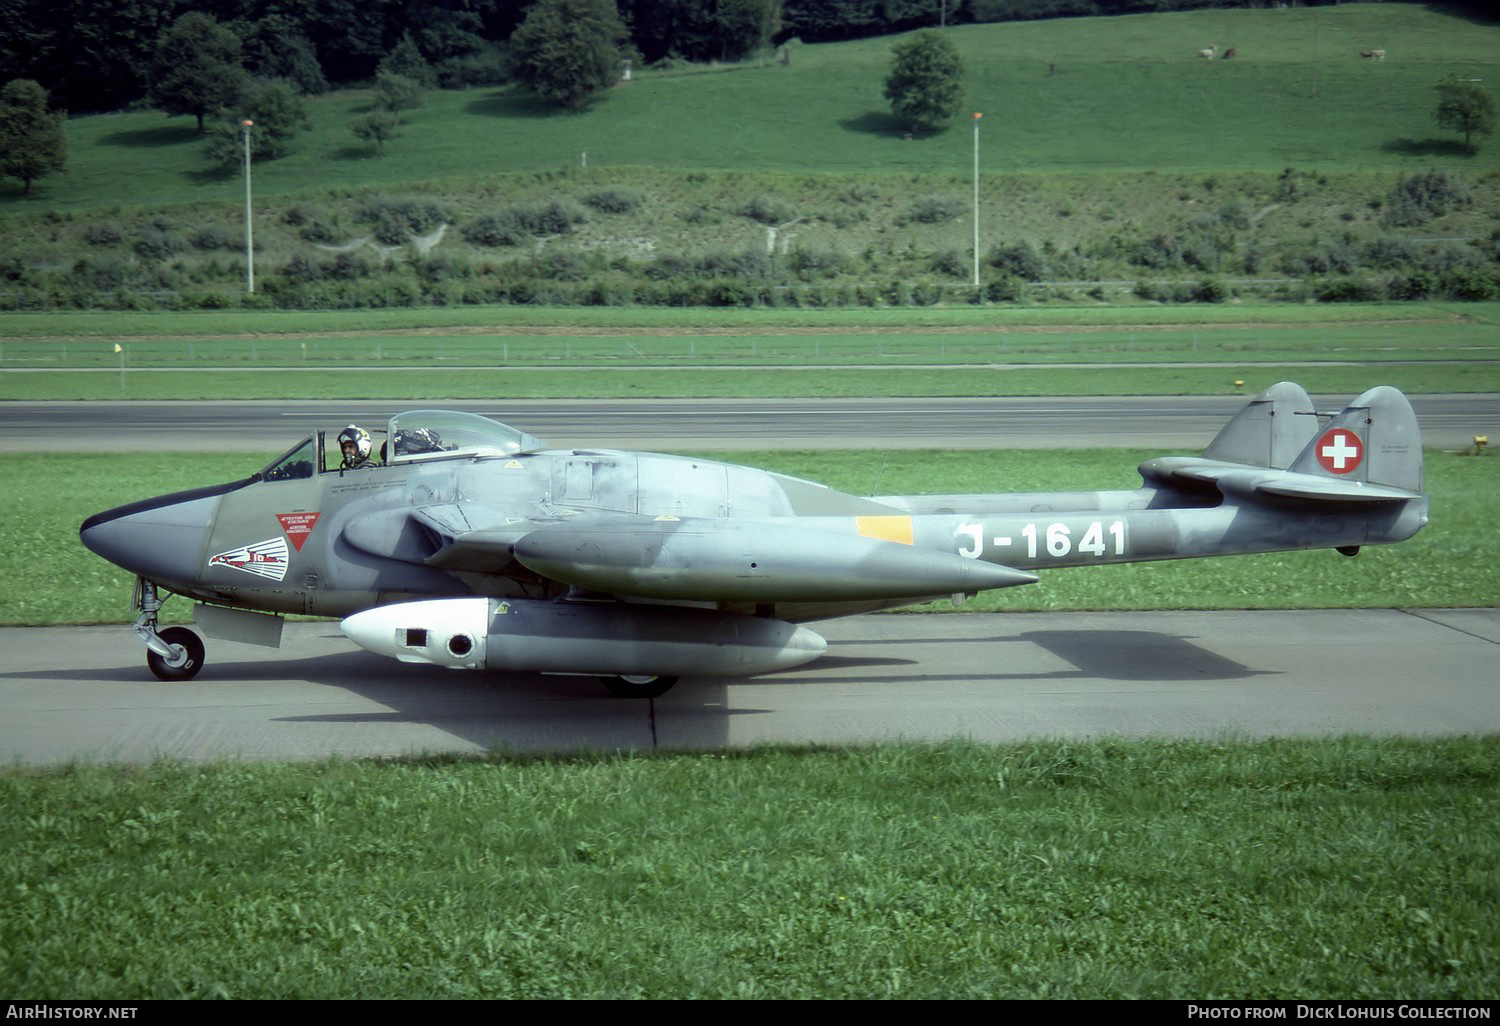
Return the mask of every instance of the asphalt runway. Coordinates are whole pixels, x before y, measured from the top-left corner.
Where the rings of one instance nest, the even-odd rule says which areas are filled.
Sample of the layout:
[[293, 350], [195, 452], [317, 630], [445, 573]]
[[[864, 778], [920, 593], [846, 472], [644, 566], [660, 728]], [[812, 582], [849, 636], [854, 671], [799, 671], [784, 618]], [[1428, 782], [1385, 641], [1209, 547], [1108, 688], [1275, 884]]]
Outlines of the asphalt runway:
[[[486, 414], [537, 436], [555, 448], [592, 447], [657, 451], [733, 451], [792, 448], [937, 449], [1152, 447], [1165, 454], [1199, 452], [1248, 397], [939, 398], [776, 400], [526, 400], [414, 402], [367, 401], [315, 402], [263, 401], [177, 402], [117, 401], [0, 403], [0, 432], [9, 451], [147, 452], [152, 451], [237, 451], [267, 454], [283, 451], [319, 427], [334, 433], [352, 420], [373, 429], [401, 410], [437, 406]], [[1500, 438], [1500, 395], [1431, 395], [1412, 397], [1426, 446], [1453, 449], [1468, 447], [1476, 434]], [[1337, 411], [1353, 396], [1315, 396], [1319, 410]]]
[[989, 743], [1036, 738], [1259, 738], [1360, 734], [1415, 737], [1500, 732], [1500, 609], [1422, 610], [870, 615], [813, 625], [831, 641], [828, 654], [807, 666], [751, 679], [688, 679], [657, 700], [615, 700], [592, 678], [502, 675], [401, 664], [357, 649], [330, 623], [288, 624], [284, 648], [273, 650], [210, 640], [207, 667], [192, 683], [159, 683], [145, 670], [143, 649], [126, 626], [0, 629], [7, 666], [0, 674], [0, 756], [21, 765], [138, 762], [159, 758], [195, 761], [394, 756], [429, 753], [723, 750], [775, 743], [843, 744], [964, 737]]

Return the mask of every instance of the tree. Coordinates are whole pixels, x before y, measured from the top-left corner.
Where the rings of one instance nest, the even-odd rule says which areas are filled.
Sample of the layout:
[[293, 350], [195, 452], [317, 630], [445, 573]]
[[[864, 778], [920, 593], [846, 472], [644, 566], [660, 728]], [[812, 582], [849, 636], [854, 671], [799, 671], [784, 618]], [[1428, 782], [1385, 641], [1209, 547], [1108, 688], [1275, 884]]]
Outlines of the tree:
[[196, 117], [198, 134], [203, 135], [205, 116], [221, 107], [228, 106], [239, 90], [245, 77], [241, 63], [241, 42], [236, 35], [205, 14], [192, 11], [179, 18], [159, 39], [151, 74], [151, 94], [154, 103], [170, 115], [190, 114]]
[[399, 116], [390, 110], [376, 109], [351, 121], [349, 125], [350, 130], [359, 138], [366, 141], [372, 141], [376, 144], [378, 153], [383, 153], [384, 142], [398, 135]]
[[400, 76], [413, 81], [421, 88], [426, 89], [436, 85], [436, 75], [431, 66], [424, 57], [409, 32], [403, 34], [396, 46], [380, 61], [376, 71], [379, 76], [390, 75]]
[[1476, 148], [1471, 141], [1474, 134], [1485, 136], [1492, 134], [1496, 120], [1495, 106], [1491, 97], [1476, 80], [1459, 79], [1456, 75], [1450, 74], [1441, 79], [1435, 87], [1439, 94], [1439, 103], [1435, 113], [1436, 120], [1441, 127], [1464, 133], [1464, 148], [1473, 153]]
[[33, 180], [63, 171], [66, 163], [66, 139], [63, 127], [63, 116], [48, 109], [47, 94], [37, 82], [25, 78], [10, 81], [0, 92], [0, 176], [22, 179], [25, 194], [30, 195]]
[[419, 108], [424, 104], [423, 90], [418, 82], [408, 77], [388, 72], [381, 72], [377, 78], [373, 107], [377, 110], [399, 115], [401, 111]]
[[957, 51], [947, 39], [935, 32], [922, 31], [893, 47], [893, 64], [885, 82], [884, 95], [890, 100], [893, 116], [911, 125], [913, 134], [924, 128], [938, 128], [954, 115], [962, 98], [962, 65]]
[[286, 80], [303, 95], [320, 95], [328, 91], [329, 86], [310, 41], [291, 18], [279, 14], [267, 16], [256, 22], [231, 22], [229, 28], [241, 38], [245, 70], [255, 77]]
[[207, 151], [211, 160], [225, 167], [236, 167], [243, 157], [243, 120], [254, 121], [250, 137], [252, 158], [274, 160], [290, 152], [292, 141], [297, 134], [310, 126], [303, 98], [289, 85], [282, 81], [251, 79], [246, 81], [232, 105], [221, 109], [219, 122], [210, 134]]
[[512, 72], [516, 78], [548, 102], [565, 107], [576, 107], [619, 80], [622, 50], [629, 37], [612, 0], [540, 0], [511, 37]]

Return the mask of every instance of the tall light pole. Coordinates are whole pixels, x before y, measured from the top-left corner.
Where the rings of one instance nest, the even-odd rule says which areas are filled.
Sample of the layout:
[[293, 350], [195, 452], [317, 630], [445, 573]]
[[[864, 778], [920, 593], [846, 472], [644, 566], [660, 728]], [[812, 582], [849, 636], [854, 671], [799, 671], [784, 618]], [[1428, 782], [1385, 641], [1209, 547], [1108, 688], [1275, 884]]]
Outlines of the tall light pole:
[[976, 300], [980, 284], [979, 224], [979, 124], [983, 115], [979, 112], [973, 112], [974, 138], [973, 159], [973, 283], [976, 290]]
[[253, 239], [251, 208], [251, 166], [250, 131], [254, 121], [246, 119], [242, 121], [245, 189], [245, 245], [247, 265], [247, 293], [254, 294]]

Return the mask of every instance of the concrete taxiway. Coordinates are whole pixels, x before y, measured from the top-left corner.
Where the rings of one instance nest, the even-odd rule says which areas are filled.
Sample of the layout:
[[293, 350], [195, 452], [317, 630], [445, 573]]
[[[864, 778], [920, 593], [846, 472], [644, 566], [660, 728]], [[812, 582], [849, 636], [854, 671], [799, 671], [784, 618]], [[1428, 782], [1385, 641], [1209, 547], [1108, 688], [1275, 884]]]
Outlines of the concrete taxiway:
[[1500, 609], [1392, 610], [867, 615], [812, 626], [830, 640], [828, 655], [802, 668], [745, 680], [688, 679], [656, 701], [611, 699], [593, 678], [470, 673], [396, 663], [354, 648], [332, 622], [290, 624], [278, 651], [210, 640], [206, 671], [189, 683], [159, 683], [145, 670], [143, 649], [126, 626], [0, 629], [8, 665], [0, 674], [0, 757], [25, 765], [90, 762], [399, 756], [418, 753], [717, 750], [781, 743], [851, 744], [895, 740], [1158, 737], [1430, 736], [1500, 732]]

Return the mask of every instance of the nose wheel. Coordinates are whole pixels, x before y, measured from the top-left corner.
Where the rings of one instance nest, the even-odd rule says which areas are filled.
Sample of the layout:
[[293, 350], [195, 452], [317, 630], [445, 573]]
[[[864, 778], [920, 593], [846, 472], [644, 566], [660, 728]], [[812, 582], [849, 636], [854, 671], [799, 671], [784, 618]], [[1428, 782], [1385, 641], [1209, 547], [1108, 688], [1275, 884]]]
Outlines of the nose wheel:
[[186, 627], [170, 627], [159, 632], [157, 636], [170, 650], [167, 655], [162, 655], [153, 649], [147, 648], [147, 665], [156, 678], [166, 681], [185, 681], [195, 677], [204, 664], [205, 646], [196, 633]]

